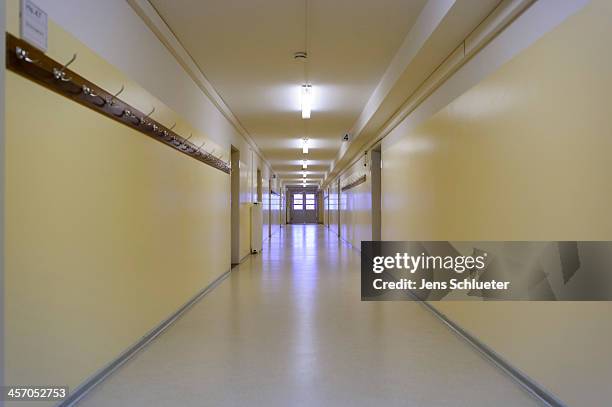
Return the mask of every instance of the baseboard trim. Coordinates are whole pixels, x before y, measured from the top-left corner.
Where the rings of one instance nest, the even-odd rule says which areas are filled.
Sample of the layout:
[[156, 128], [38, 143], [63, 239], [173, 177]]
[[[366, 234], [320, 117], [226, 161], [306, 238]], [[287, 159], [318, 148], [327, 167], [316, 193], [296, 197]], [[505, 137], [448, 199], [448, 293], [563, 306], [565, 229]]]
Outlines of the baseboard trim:
[[[484, 357], [499, 368], [508, 375], [526, 391], [545, 406], [550, 407], [569, 407], [549, 391], [525, 374], [511, 364], [500, 355], [454, 322], [444, 314], [427, 302], [418, 297], [414, 292], [407, 290], [410, 297], [424, 307], [452, 331], [476, 350]], [[354, 245], [340, 237], [338, 239], [349, 244], [352, 248], [357, 250]]]
[[165, 331], [194, 305], [215, 288], [230, 275], [231, 269], [219, 276], [212, 282], [189, 300], [169, 317], [163, 321], [145, 335], [138, 341], [126, 350], [114, 360], [89, 378], [78, 387], [68, 397], [57, 404], [57, 407], [68, 407], [74, 406], [98, 385], [148, 345]]
[[473, 336], [450, 319], [444, 314], [427, 302], [422, 300], [415, 295], [411, 293], [412, 297], [457, 335], [464, 340], [474, 348], [488, 360], [494, 364], [508, 375], [524, 389], [545, 406], [550, 407], [569, 407], [546, 389], [511, 364], [496, 352]]
[[338, 236], [339, 240], [340, 240], [345, 243], [349, 245], [352, 249], [358, 251], [356, 252], [361, 253], [360, 247], [355, 246], [353, 243], [347, 240], [340, 236]]

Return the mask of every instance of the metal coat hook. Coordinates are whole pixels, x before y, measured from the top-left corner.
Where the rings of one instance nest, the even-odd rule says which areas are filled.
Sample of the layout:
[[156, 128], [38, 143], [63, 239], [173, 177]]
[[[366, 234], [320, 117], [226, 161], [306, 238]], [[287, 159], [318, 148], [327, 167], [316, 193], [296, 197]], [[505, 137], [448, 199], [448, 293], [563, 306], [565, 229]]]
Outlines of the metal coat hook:
[[18, 59], [23, 60], [29, 63], [37, 63], [40, 61], [38, 60], [32, 60], [29, 56], [29, 52], [18, 46], [17, 46], [15, 52], [16, 50], [16, 55]]
[[206, 141], [203, 141], [202, 143], [195, 152], [194, 154], [199, 154], [201, 149], [202, 149], [202, 148], [206, 143]]
[[84, 93], [89, 96], [95, 97], [98, 96], [92, 89], [87, 86], [88, 85], [83, 84], [82, 87], [83, 93]]
[[163, 130], [162, 133], [163, 136], [166, 141], [169, 141], [173, 139], [175, 137], [173, 136], [172, 136], [168, 130]]
[[151, 111], [143, 117], [139, 119], [139, 124], [147, 124], [147, 121], [146, 121], [155, 111], [156, 110], [154, 106]]
[[171, 143], [176, 146], [178, 147], [182, 145], [182, 140], [179, 139], [174, 136], [172, 136]]
[[173, 139], [169, 138], [167, 137], [171, 134], [169, 132], [173, 130], [176, 126], [177, 123], [176, 122], [167, 130], [163, 130], [162, 133], [163, 136], [166, 141], [169, 141]]
[[134, 125], [138, 125], [142, 122], [140, 120], [131, 110], [127, 109], [125, 111], [124, 109], [123, 116], [124, 116], [129, 119], [132, 120]]
[[109, 98], [107, 102], [111, 106], [115, 104], [115, 100], [125, 89], [125, 87], [122, 83], [121, 89], [116, 93]]
[[105, 104], [105, 100], [100, 96], [94, 92], [91, 88], [84, 84], [82, 86], [82, 90], [85, 95], [96, 98], [100, 98], [101, 102], [99, 105], [100, 106], [104, 105]]
[[161, 133], [166, 140], [169, 135], [170, 134], [169, 131], [172, 131], [176, 125], [176, 122], [167, 130], [164, 129]]
[[[182, 150], [185, 150], [189, 147], [187, 143], [192, 137], [193, 135], [194, 134], [190, 133], [190, 136], [186, 139], [182, 141], [181, 142], [180, 147], [178, 147]], [[185, 148], [186, 146], [187, 148]]]
[[154, 106], [151, 111], [143, 118], [143, 120], [148, 118], [155, 112], [156, 108]]
[[70, 77], [66, 78], [66, 74], [65, 71], [69, 65], [70, 66], [77, 58], [77, 54], [75, 53], [71, 59], [60, 69], [55, 68], [53, 69], [53, 73], [55, 77], [57, 80], [61, 80], [65, 82], [69, 82], [72, 78]]

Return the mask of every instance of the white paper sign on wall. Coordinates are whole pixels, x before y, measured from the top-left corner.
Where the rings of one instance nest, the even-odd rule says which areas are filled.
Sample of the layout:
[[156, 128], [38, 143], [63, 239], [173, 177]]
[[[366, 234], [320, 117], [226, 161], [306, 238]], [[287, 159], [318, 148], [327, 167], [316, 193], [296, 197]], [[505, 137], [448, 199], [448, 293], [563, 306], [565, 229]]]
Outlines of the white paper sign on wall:
[[47, 52], [48, 32], [48, 28], [47, 13], [45, 12], [30, 0], [21, 0], [20, 23], [20, 28], [21, 38], [42, 51]]

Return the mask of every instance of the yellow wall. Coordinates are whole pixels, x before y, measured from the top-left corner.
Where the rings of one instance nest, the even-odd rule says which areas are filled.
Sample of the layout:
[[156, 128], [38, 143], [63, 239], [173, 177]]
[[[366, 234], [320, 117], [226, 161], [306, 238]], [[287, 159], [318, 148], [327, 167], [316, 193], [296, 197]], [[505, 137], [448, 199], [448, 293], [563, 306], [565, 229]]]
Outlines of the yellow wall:
[[[384, 240], [612, 240], [612, 191], [610, 187], [612, 136], [610, 100], [612, 93], [612, 54], [610, 50], [612, 2], [596, 0], [414, 130], [403, 132], [401, 124], [383, 143], [382, 189], [383, 193], [382, 230]], [[569, 405], [594, 406], [608, 405], [612, 395], [612, 346], [612, 303], [488, 303], [440, 302], [433, 304], [524, 372], [556, 394]]]
[[317, 194], [317, 222], [320, 224], [324, 224], [324, 197], [323, 190], [319, 190]]
[[271, 212], [271, 203], [269, 179], [264, 177], [262, 185], [262, 242], [269, 238], [271, 229], [270, 230]]
[[[205, 137], [208, 141], [206, 147], [229, 161], [230, 146], [240, 151], [240, 188], [239, 257], [243, 258], [250, 253], [250, 207], [256, 196], [256, 169], [260, 168], [264, 177], [270, 177], [270, 168], [253, 142], [241, 133], [199, 86], [127, 2], [121, 1], [110, 2], [93, 0], [79, 0], [80, 7], [74, 7], [74, 2], [47, 0], [38, 0], [38, 4], [50, 14], [51, 28], [50, 56], [58, 60], [66, 60], [80, 47], [71, 42], [76, 38], [88, 45], [85, 54], [79, 53], [79, 59], [73, 66], [75, 70], [109, 90], [119, 90], [121, 82], [107, 81], [104, 77], [107, 70], [94, 66], [90, 70], [86, 60], [93, 50], [105, 59], [105, 63], [118, 67], [123, 75], [138, 82], [135, 88], [130, 82], [121, 97], [146, 112], [151, 108], [151, 100], [147, 97], [132, 98], [145, 88], [147, 95], [153, 95], [164, 106], [174, 113], [169, 116], [160, 113], [159, 105], [154, 117], [168, 126], [178, 120], [177, 129], [182, 135], [194, 131], [193, 140], [197, 142]], [[8, 12], [7, 22], [12, 33], [18, 33], [18, 0], [7, 0]], [[93, 24], [83, 24], [83, 21], [99, 21], [113, 21], [112, 29], [108, 34], [100, 35], [98, 30], [90, 28]], [[56, 33], [54, 19], [60, 22], [63, 28], [72, 35], [67, 41], [63, 38], [53, 40]]]
[[279, 231], [280, 217], [280, 196], [271, 193], [273, 191], [278, 193], [277, 179], [273, 179], [270, 174], [268, 177], [263, 179], [262, 214], [262, 221], [263, 225], [262, 230], [262, 241], [264, 241]]
[[6, 201], [6, 379], [8, 383], [64, 383], [73, 387], [117, 356], [229, 267], [229, 206], [229, 176], [174, 151], [124, 126], [66, 100], [10, 72], [6, 79], [7, 88]]
[[250, 253], [250, 227], [251, 223], [250, 214], [251, 203], [256, 201], [256, 180], [254, 183], [253, 167], [256, 175], [256, 167], [253, 162], [253, 153], [246, 145], [242, 144], [236, 147], [240, 152], [240, 202], [239, 213], [240, 217], [239, 240], [239, 258], [242, 259]]
[[323, 196], [323, 224], [327, 226], [329, 226], [329, 190], [330, 189], [326, 188], [322, 190]]
[[[262, 236], [262, 242], [269, 238], [271, 214], [273, 215], [272, 203], [270, 197], [270, 181], [272, 177], [272, 171], [265, 161], [249, 146], [245, 143], [241, 143], [242, 150], [247, 151], [250, 158], [245, 176], [247, 177], [245, 190], [241, 186], [241, 190], [246, 191], [241, 199], [241, 244], [240, 248], [241, 254], [241, 259], [250, 254], [250, 208], [253, 202], [258, 202], [259, 198], [257, 194], [258, 176], [258, 170], [261, 171], [262, 183], [262, 194], [261, 198], [262, 210], [262, 227], [259, 232]], [[277, 181], [272, 178], [272, 189], [276, 187]], [[243, 222], [243, 215], [247, 218]]]
[[273, 187], [273, 190], [278, 194], [271, 194], [270, 198], [271, 222], [271, 234], [273, 235], [280, 231], [281, 217], [281, 202], [280, 189], [277, 187]]
[[[6, 382], [10, 384], [44, 383], [67, 384], [73, 389], [120, 354], [230, 267], [230, 176], [173, 150], [143, 135], [49, 91], [9, 71], [6, 75], [6, 187], [5, 328]], [[137, 83], [50, 21], [48, 55], [57, 60], [66, 60], [76, 51], [79, 57], [71, 68], [109, 91], [117, 90], [124, 84], [126, 89], [121, 98], [144, 112], [156, 107], [154, 118], [168, 126], [176, 122], [176, 131], [186, 136], [193, 133], [193, 143], [207, 142], [205, 149], [229, 157], [229, 143], [221, 146], [189, 123]], [[269, 168], [245, 141], [232, 141], [241, 152], [240, 179], [240, 253], [243, 258], [250, 250], [250, 206], [256, 186], [253, 169], [259, 166], [269, 177]], [[8, 0], [7, 5], [7, 30], [18, 36], [18, 0]]]
[[337, 181], [333, 181], [330, 185], [329, 204], [329, 227], [334, 233], [338, 234], [339, 232], [338, 224], [339, 218], [339, 212], [340, 204], [338, 192], [338, 186]]
[[355, 248], [360, 250], [362, 240], [371, 240], [372, 230], [371, 183], [371, 178], [370, 173], [363, 164], [363, 158], [349, 168], [340, 178], [341, 187], [365, 174], [366, 176], [366, 181], [352, 188], [341, 192], [340, 201], [340, 234], [341, 238], [348, 242]]

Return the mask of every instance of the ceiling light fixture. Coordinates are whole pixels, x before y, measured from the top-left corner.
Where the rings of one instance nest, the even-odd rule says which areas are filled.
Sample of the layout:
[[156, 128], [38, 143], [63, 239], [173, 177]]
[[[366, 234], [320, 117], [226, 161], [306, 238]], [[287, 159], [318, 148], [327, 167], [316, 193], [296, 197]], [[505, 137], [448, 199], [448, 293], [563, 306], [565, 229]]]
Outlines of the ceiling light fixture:
[[301, 88], [301, 99], [302, 119], [310, 119], [311, 115], [312, 101], [312, 86], [309, 84], [304, 84]]
[[[303, 81], [300, 87], [301, 107], [302, 119], [311, 119], [313, 92], [312, 86], [309, 80], [308, 69], [308, 63], [309, 35], [308, 28], [309, 0], [304, 0], [304, 46], [303, 50], [295, 53], [293, 58], [303, 62]], [[303, 122], [304, 128], [304, 133], [305, 137], [303, 138], [302, 151], [303, 154], [308, 154], [309, 150], [308, 141], [308, 122]], [[307, 160], [302, 160], [302, 168], [307, 170]], [[306, 173], [304, 170], [303, 177], [306, 178]], [[306, 186], [304, 178], [304, 187]]]
[[312, 106], [312, 86], [309, 80], [308, 64], [309, 48], [309, 0], [304, 0], [304, 46], [303, 50], [294, 54], [294, 59], [299, 60], [303, 62], [303, 74], [304, 80], [301, 86], [301, 101], [302, 119], [310, 119]]
[[306, 178], [307, 177], [307, 173], [304, 171], [302, 175], [303, 175], [303, 178]]

